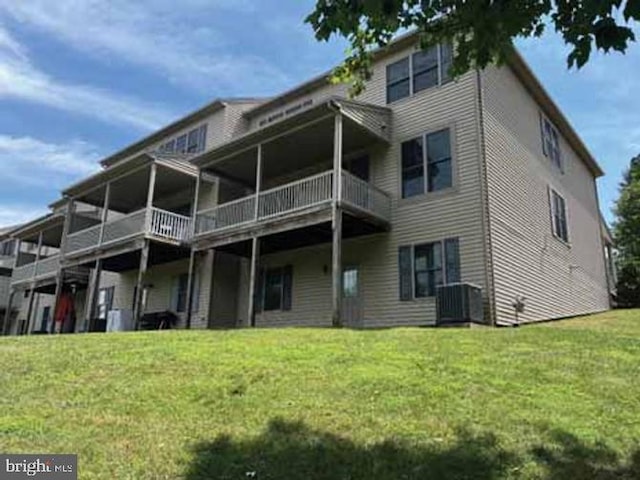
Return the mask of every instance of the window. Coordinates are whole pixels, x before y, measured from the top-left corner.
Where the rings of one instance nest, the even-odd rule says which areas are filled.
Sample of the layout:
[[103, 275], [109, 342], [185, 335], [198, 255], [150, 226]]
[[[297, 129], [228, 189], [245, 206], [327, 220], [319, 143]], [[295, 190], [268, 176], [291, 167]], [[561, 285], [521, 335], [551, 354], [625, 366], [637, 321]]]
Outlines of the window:
[[387, 66], [386, 76], [387, 94], [387, 103], [391, 103], [426, 89], [443, 84], [451, 80], [450, 72], [453, 52], [451, 45], [439, 45], [426, 50], [422, 50], [412, 55]]
[[414, 298], [430, 296], [435, 296], [436, 285], [443, 285], [442, 250], [442, 244], [440, 242], [414, 246]]
[[409, 58], [405, 58], [388, 66], [387, 67], [387, 103], [391, 103], [402, 98], [410, 96], [410, 62]]
[[437, 287], [444, 284], [456, 283], [460, 281], [459, 241], [456, 237], [440, 241], [410, 246], [399, 247], [400, 296], [400, 300], [410, 300], [418, 298], [435, 296]]
[[261, 271], [259, 282], [258, 297], [256, 304], [258, 311], [291, 310], [292, 280], [292, 267], [289, 266], [275, 268], [265, 269]]
[[547, 118], [541, 115], [542, 144], [544, 155], [550, 159], [552, 163], [563, 172], [563, 165], [561, 152], [559, 142], [559, 135], [556, 128], [553, 125]]
[[96, 314], [97, 318], [102, 320], [106, 320], [108, 313], [112, 308], [115, 287], [110, 287], [106, 288], [100, 288], [98, 295], [97, 310]]
[[207, 125], [204, 124], [167, 142], [160, 146], [159, 150], [163, 153], [199, 153], [205, 150], [206, 142]]
[[185, 153], [186, 151], [187, 139], [187, 135], [185, 134], [180, 136], [176, 139], [176, 143], [175, 152], [178, 153]]
[[403, 143], [401, 149], [402, 189], [402, 198], [407, 198], [429, 192], [433, 192], [452, 187], [452, 163], [450, 129], [443, 129]]
[[353, 267], [348, 267], [343, 270], [342, 286], [343, 290], [343, 298], [356, 298], [358, 295], [359, 286], [358, 288], [358, 269]]
[[15, 240], [7, 240], [5, 241], [0, 243], [0, 256], [14, 256], [15, 248], [16, 243]]
[[569, 242], [567, 214], [565, 199], [559, 195], [555, 190], [551, 190], [551, 205], [552, 227], [554, 235], [565, 242]]

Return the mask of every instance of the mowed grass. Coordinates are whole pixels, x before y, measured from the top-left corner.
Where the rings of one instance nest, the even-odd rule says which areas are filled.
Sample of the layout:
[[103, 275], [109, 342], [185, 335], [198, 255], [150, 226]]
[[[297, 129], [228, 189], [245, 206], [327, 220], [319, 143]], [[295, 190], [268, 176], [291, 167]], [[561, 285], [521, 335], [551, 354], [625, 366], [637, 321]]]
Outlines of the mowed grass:
[[133, 479], [185, 478], [190, 479], [496, 479], [500, 478], [605, 479], [640, 478], [640, 311], [629, 310], [514, 329], [401, 329], [366, 331], [307, 329], [154, 332], [43, 337], [6, 337], [0, 339], [0, 452], [78, 453], [80, 478]]

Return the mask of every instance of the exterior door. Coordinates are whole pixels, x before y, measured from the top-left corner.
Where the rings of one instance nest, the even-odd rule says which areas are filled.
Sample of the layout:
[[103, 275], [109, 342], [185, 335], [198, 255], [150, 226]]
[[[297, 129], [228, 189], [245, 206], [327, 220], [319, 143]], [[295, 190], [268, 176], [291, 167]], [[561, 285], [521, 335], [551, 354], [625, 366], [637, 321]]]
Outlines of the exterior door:
[[343, 269], [342, 286], [342, 318], [345, 326], [349, 327], [358, 328], [363, 326], [362, 310], [360, 290], [359, 274], [359, 270], [357, 266], [348, 266]]

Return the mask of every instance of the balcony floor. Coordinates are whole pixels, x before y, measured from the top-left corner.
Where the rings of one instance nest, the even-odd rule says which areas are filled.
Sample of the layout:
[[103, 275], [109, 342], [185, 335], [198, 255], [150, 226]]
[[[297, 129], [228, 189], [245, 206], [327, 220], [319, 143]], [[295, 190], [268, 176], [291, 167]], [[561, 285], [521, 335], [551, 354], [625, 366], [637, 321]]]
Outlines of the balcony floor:
[[[260, 251], [261, 255], [332, 242], [332, 226], [331, 221], [323, 221], [323, 222], [269, 234], [260, 237], [261, 241]], [[389, 229], [381, 225], [365, 221], [346, 212], [343, 216], [343, 235], [344, 239], [385, 232]], [[222, 251], [245, 257], [251, 257], [251, 242], [247, 240], [240, 240], [216, 247], [216, 251]]]

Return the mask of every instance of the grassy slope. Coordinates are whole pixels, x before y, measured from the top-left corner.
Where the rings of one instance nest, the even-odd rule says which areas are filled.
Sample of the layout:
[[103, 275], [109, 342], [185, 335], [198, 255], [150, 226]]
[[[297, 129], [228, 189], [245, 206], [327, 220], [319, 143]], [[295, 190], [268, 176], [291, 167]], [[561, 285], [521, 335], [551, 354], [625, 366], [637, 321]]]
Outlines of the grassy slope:
[[640, 311], [619, 311], [596, 316], [516, 329], [407, 329], [364, 331], [308, 329], [130, 333], [0, 339], [0, 452], [79, 453], [81, 478], [245, 478], [253, 471], [257, 479], [438, 478], [640, 478]]

